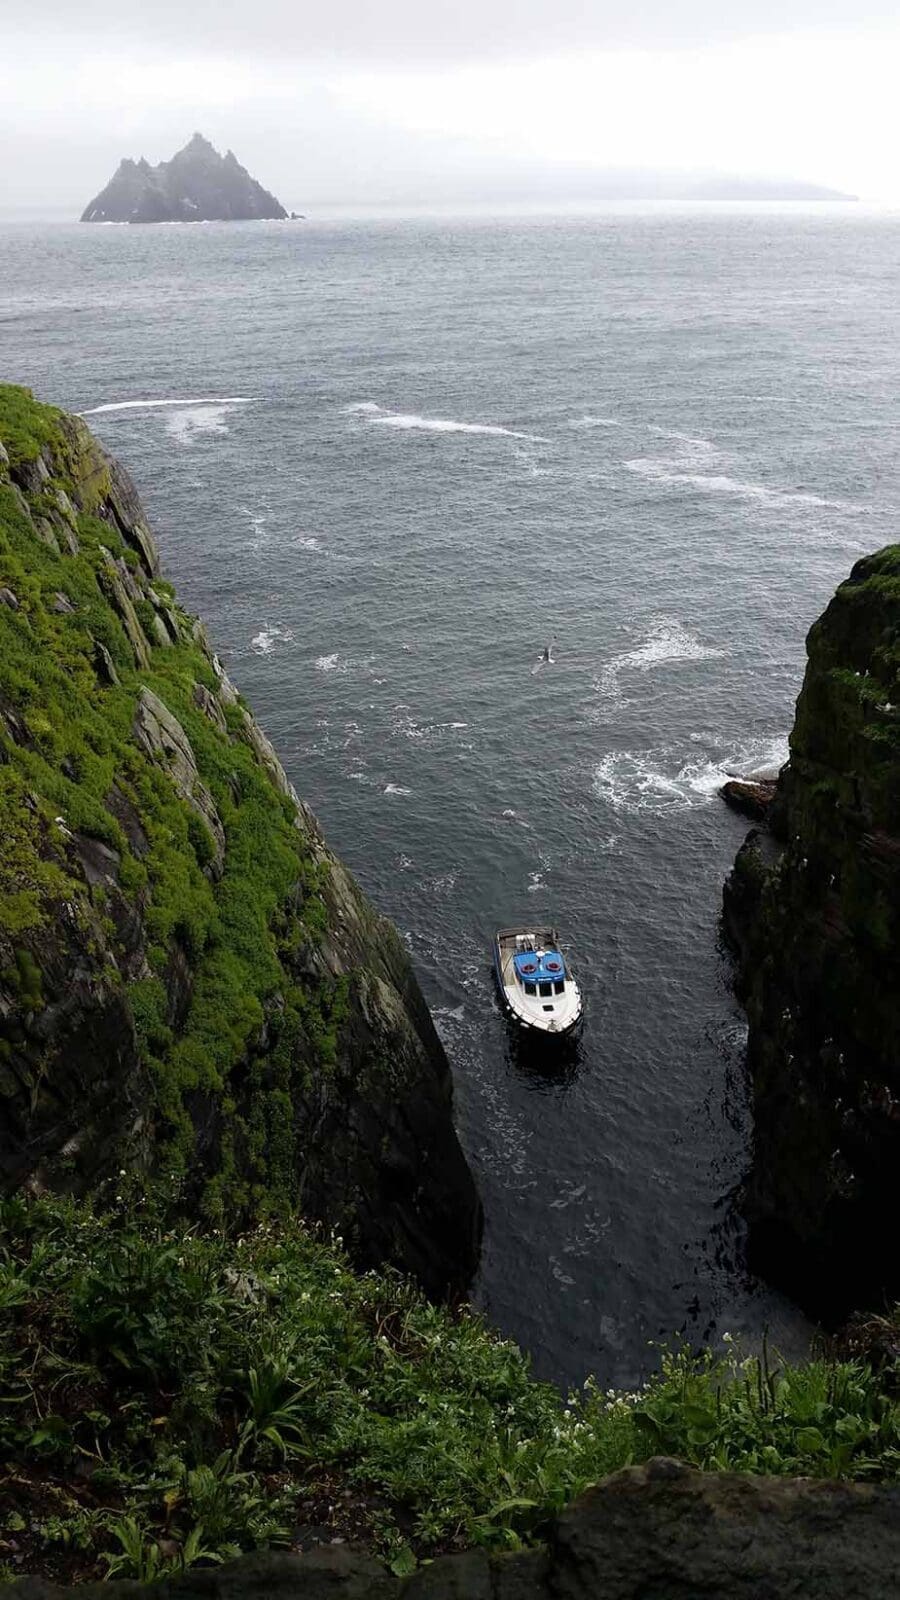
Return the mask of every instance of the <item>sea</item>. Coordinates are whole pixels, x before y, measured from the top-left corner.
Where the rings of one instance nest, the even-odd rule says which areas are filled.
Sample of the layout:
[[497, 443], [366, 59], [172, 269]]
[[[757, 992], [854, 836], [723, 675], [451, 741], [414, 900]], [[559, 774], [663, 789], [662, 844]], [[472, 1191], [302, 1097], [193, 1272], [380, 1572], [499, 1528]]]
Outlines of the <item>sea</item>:
[[[0, 371], [82, 415], [135, 476], [181, 601], [206, 619], [213, 642], [279, 750], [289, 775], [373, 900], [400, 928], [453, 1066], [458, 1130], [484, 1199], [487, 1229], [473, 1303], [532, 1354], [535, 1372], [560, 1384], [635, 1385], [652, 1370], [666, 1341], [769, 1343], [795, 1355], [813, 1332], [792, 1304], [747, 1273], [738, 1196], [752, 1148], [743, 1022], [720, 932], [721, 886], [748, 826], [717, 798], [726, 776], [775, 771], [785, 758], [809, 628], [855, 560], [898, 537], [900, 502], [900, 216], [852, 206], [620, 206], [580, 216], [313, 218], [301, 222], [134, 228], [24, 223], [0, 225]], [[498, 925], [554, 923], [587, 999], [579, 1049], [555, 1067], [514, 1050], [491, 988], [490, 937]]]

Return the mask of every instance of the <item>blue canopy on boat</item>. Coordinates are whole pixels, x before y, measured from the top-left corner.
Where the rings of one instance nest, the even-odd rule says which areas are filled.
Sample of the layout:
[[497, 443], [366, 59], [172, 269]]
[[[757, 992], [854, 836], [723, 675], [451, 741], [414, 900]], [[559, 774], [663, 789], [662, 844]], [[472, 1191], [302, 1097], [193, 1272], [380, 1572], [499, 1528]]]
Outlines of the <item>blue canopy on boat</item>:
[[517, 974], [524, 982], [549, 982], [558, 981], [565, 978], [565, 965], [561, 955], [556, 949], [547, 949], [540, 953], [533, 951], [516, 952], [513, 959]]

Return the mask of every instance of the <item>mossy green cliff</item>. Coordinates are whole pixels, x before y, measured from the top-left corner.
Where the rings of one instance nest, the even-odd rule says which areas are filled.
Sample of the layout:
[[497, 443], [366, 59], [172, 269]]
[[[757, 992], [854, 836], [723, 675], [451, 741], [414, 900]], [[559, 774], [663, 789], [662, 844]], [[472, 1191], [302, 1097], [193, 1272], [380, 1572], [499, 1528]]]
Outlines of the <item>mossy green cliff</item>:
[[400, 1263], [436, 1295], [462, 1286], [475, 1266], [480, 1222], [478, 1199], [452, 1126], [449, 1068], [396, 930], [373, 911], [287, 780], [275, 752], [215, 657], [200, 623], [184, 614], [160, 573], [157, 551], [132, 484], [79, 419], [35, 402], [26, 390], [0, 386], [0, 1185], [89, 1189], [124, 1167], [165, 1174], [210, 1225], [298, 1212], [341, 1230], [358, 1261]]
[[808, 667], [798, 704], [790, 752], [771, 811], [772, 834], [751, 834], [737, 860], [725, 897], [726, 926], [740, 953], [739, 989], [748, 1014], [755, 1122], [755, 1157], [748, 1197], [757, 1262], [816, 1313], [833, 1317], [861, 1304], [876, 1305], [900, 1288], [900, 1259], [890, 1235], [900, 1207], [900, 545], [859, 561], [808, 636]]

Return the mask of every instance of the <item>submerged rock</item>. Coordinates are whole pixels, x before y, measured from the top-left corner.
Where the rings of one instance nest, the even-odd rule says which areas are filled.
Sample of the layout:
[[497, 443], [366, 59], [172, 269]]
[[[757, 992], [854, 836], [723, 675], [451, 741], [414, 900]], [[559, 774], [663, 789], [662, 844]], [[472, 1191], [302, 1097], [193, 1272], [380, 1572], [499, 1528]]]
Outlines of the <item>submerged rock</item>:
[[740, 852], [725, 892], [725, 927], [739, 954], [738, 990], [747, 1011], [755, 1128], [754, 1161], [747, 1193], [753, 1261], [812, 1312], [829, 1320], [900, 1291], [900, 1258], [888, 1235], [900, 1204], [900, 548], [895, 545], [859, 562], [808, 636], [808, 665], [797, 708], [789, 765], [781, 772], [775, 802], [778, 840], [753, 834]]
[[[160, 1172], [188, 1210], [218, 1225], [254, 1215], [297, 1212], [341, 1233], [356, 1262], [405, 1267], [435, 1297], [463, 1290], [477, 1262], [482, 1209], [453, 1127], [451, 1072], [402, 943], [329, 849], [313, 816], [294, 791], [269, 740], [238, 698], [195, 620], [182, 613], [159, 577], [159, 559], [133, 486], [79, 420], [35, 403], [24, 390], [0, 388], [0, 585], [16, 603], [0, 604], [0, 1191], [23, 1185], [91, 1190], [121, 1169]], [[73, 531], [74, 544], [46, 544], [35, 524]]]

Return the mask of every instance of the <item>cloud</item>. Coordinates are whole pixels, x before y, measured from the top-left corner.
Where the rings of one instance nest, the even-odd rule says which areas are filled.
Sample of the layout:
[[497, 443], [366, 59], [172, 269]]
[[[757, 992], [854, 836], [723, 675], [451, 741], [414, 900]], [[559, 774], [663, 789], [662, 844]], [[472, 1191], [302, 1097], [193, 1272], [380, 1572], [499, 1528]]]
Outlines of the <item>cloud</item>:
[[[0, 146], [7, 142], [17, 155], [5, 163], [4, 209], [47, 205], [77, 213], [107, 180], [122, 155], [168, 158], [198, 127], [222, 149], [229, 147], [287, 206], [302, 211], [330, 204], [427, 205], [469, 200], [591, 200], [592, 175], [609, 168], [672, 169], [806, 180], [882, 201], [900, 199], [893, 110], [900, 67], [900, 24], [876, 33], [815, 31], [754, 36], [698, 46], [545, 51], [507, 60], [468, 58], [421, 62], [411, 60], [305, 59], [271, 51], [266, 31], [276, 15], [274, 0], [257, 0], [258, 26], [240, 49], [210, 24], [202, 52], [195, 38], [199, 0], [184, 0], [189, 27], [176, 46], [165, 39], [173, 0], [158, 0], [164, 27], [144, 42], [96, 32], [108, 0], [88, 0], [77, 34], [58, 31], [0, 56]], [[136, 29], [140, 20], [128, 0], [116, 0], [117, 16]], [[407, 0], [385, 0], [387, 21], [394, 28]], [[231, 7], [225, 21], [248, 30], [250, 12]], [[332, 12], [357, 15], [355, 0], [334, 0]], [[523, 0], [532, 15], [547, 18], [543, 0]], [[321, 17], [309, 28], [312, 42], [328, 31]], [[422, 2], [420, 36], [432, 14]], [[509, 0], [497, 0], [492, 27]]]
[[602, 49], [699, 47], [774, 31], [843, 30], [851, 26], [857, 33], [896, 22], [896, 0], [861, 0], [851, 9], [844, 0], [742, 0], [741, 5], [722, 0], [594, 0], [320, 0], [166, 0], [77, 0], [35, 0], [21, 11], [15, 27], [40, 35], [51, 50], [54, 31], [68, 32], [76, 15], [79, 38], [98, 38], [111, 48], [131, 42], [181, 56], [240, 53], [265, 58], [312, 60], [325, 57], [372, 63], [431, 62], [529, 57]]

